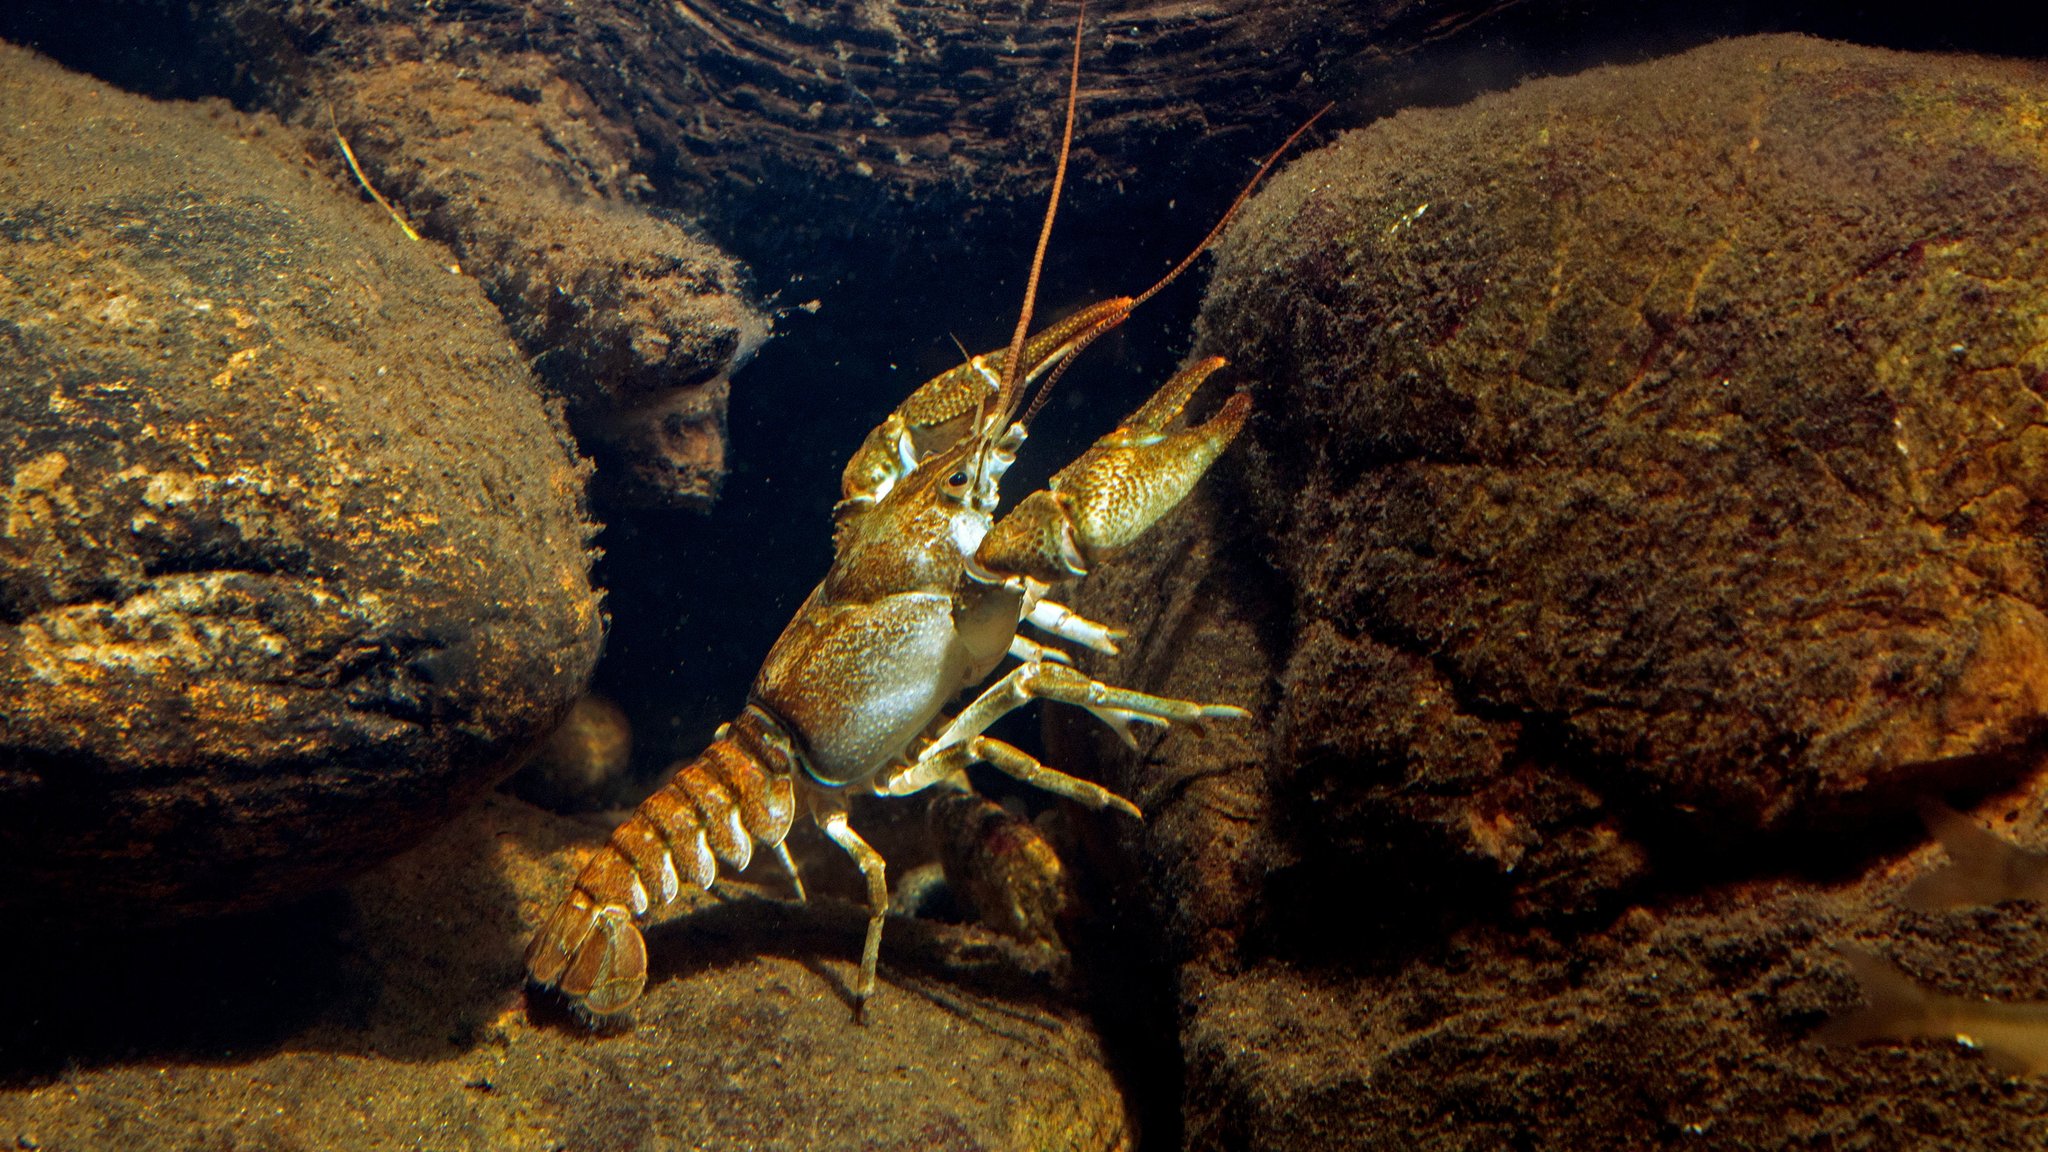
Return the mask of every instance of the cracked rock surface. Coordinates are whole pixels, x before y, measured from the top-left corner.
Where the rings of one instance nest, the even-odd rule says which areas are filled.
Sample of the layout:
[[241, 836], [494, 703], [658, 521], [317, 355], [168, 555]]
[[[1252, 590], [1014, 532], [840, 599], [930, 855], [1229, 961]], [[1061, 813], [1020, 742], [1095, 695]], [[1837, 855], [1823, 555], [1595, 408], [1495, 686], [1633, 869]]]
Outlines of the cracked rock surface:
[[72, 75], [19, 49], [0, 45], [0, 371], [0, 690], [8, 699], [0, 766], [0, 904], [12, 918], [112, 927], [262, 906], [352, 874], [416, 841], [511, 768], [511, 758], [552, 723], [586, 683], [602, 634], [581, 498], [586, 469], [476, 282], [449, 273], [446, 253], [406, 241], [382, 214], [304, 166], [297, 137], [272, 122], [201, 105], [157, 105]]
[[1179, 983], [1189, 1147], [1639, 1147], [1704, 1132], [1727, 1146], [1907, 1148], [1934, 1137], [1988, 1148], [2018, 1139], [2040, 1106], [2036, 1085], [1996, 1091], [1984, 1067], [1935, 1051], [1910, 1067], [1879, 1052], [1822, 1052], [1804, 1039], [1827, 1009], [1854, 1002], [1826, 941], [1901, 936], [2000, 971], [2037, 965], [2048, 946], [2010, 930], [1994, 948], [1967, 918], [1906, 918], [1894, 906], [1916, 793], [2019, 786], [2040, 761], [2048, 635], [2040, 526], [2048, 498], [2047, 155], [2048, 68], [1773, 37], [1724, 42], [1664, 61], [1532, 83], [1451, 111], [1406, 111], [1301, 160], [1273, 181], [1221, 245], [1196, 352], [1229, 355], [1257, 399], [1250, 431], [1183, 515], [1085, 584], [1077, 609], [1133, 627], [1130, 649], [1097, 672], [1148, 691], [1255, 706], [1259, 723], [1127, 757], [1072, 724], [1056, 730], [1056, 760], [1095, 760], [1149, 812], [1132, 854], [1152, 894]]

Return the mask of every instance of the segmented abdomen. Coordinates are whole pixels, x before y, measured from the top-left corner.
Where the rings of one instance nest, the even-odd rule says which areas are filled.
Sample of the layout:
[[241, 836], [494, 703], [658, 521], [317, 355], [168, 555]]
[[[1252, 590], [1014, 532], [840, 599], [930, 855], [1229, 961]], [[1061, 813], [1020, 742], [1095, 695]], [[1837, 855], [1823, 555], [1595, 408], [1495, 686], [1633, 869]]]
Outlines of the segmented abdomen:
[[620, 1011], [639, 997], [647, 975], [644, 942], [632, 921], [664, 910], [675, 901], [685, 883], [707, 889], [716, 879], [719, 861], [742, 871], [751, 860], [754, 844], [780, 846], [794, 819], [796, 757], [790, 741], [771, 717], [751, 705], [700, 754], [639, 806], [585, 865], [568, 894], [543, 923], [528, 948], [526, 960], [531, 979], [542, 985], [555, 984], [599, 1014]]

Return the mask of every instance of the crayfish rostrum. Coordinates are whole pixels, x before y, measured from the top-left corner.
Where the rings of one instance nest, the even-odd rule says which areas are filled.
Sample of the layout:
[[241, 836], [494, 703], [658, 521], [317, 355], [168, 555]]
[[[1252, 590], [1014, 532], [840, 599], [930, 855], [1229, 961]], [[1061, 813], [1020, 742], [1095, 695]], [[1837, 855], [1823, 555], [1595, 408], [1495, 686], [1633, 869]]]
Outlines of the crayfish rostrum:
[[[1113, 431], [998, 519], [998, 485], [1026, 439], [1025, 391], [1042, 379], [1038, 400], [1069, 359], [1192, 263], [1242, 203], [1251, 186], [1188, 258], [1142, 296], [1105, 301], [1032, 336], [1031, 309], [1071, 145], [1082, 39], [1077, 21], [1064, 139], [1018, 325], [1008, 348], [978, 356], [920, 386], [866, 438], [843, 472], [832, 565], [769, 651], [740, 714], [611, 834], [541, 925], [526, 953], [530, 976], [602, 1014], [624, 1010], [643, 993], [648, 959], [637, 920], [662, 913], [687, 885], [710, 887], [722, 863], [744, 870], [757, 844], [775, 854], [803, 893], [784, 841], [801, 807], [857, 863], [866, 883], [870, 914], [855, 995], [862, 1009], [872, 994], [888, 894], [883, 860], [848, 823], [848, 800], [858, 791], [900, 798], [933, 786], [968, 788], [967, 768], [980, 762], [1058, 796], [1139, 817], [1137, 806], [1098, 785], [1063, 773], [985, 732], [1001, 716], [1035, 699], [1077, 705], [1127, 735], [1129, 723], [1186, 724], [1248, 715], [1240, 707], [1163, 698], [1102, 683], [1072, 668], [1062, 650], [1018, 634], [1025, 621], [1050, 638], [1113, 654], [1119, 634], [1046, 597], [1052, 586], [1084, 575], [1175, 507], [1240, 431], [1251, 408], [1248, 395], [1235, 394], [1206, 422], [1177, 430], [1172, 426], [1192, 394], [1224, 361], [1206, 358], [1179, 372]], [[950, 716], [947, 706], [991, 675], [1008, 656], [1018, 663]]]

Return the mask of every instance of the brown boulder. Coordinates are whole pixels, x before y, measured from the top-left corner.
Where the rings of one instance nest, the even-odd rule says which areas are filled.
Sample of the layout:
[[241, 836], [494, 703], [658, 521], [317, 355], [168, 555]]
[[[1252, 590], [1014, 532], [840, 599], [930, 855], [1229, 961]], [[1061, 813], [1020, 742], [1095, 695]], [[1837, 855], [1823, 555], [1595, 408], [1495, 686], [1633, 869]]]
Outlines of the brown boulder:
[[502, 774], [582, 689], [598, 652], [601, 628], [581, 500], [585, 469], [475, 282], [448, 272], [446, 253], [405, 241], [385, 217], [289, 159], [299, 142], [276, 125], [213, 108], [151, 104], [0, 45], [0, 235], [0, 471], [8, 485], [0, 544], [0, 690], [8, 699], [0, 792], [0, 907], [75, 924], [119, 925], [264, 905], [356, 872], [419, 838]]
[[[2037, 526], [2044, 494], [2041, 220], [2048, 208], [2040, 126], [2048, 68], [1959, 57], [1916, 57], [1782, 36], [1724, 43], [1647, 65], [1540, 82], [1451, 111], [1405, 112], [1304, 159], [1278, 177], [1221, 245], [1196, 351], [1231, 356], [1258, 399], [1250, 434], [1183, 518], [1086, 583], [1081, 611], [1133, 626], [1131, 650], [1099, 671], [1147, 690], [1262, 708], [1252, 730], [1196, 742], [1174, 736], [1139, 760], [1061, 727], [1055, 756], [1072, 765], [1093, 757], [1152, 814], [1136, 850], [1179, 969], [1191, 1147], [1634, 1147], [1705, 1133], [1728, 1145], [1817, 1146], [1859, 1134], [1899, 1147], [1934, 1131], [1983, 1147], [2021, 1131], [2033, 1092], [1983, 1098], [1980, 1067], [1956, 1063], [1932, 1085], [1873, 1055], [1815, 1051], [1802, 1040], [1825, 1006], [1852, 996], [1822, 940], [1894, 930], [1893, 872], [1841, 887], [1802, 877], [1851, 873], [1901, 845], [1913, 792], [2016, 782], [2037, 763], [2048, 626]], [[1906, 922], [1950, 952], [2007, 972], [2039, 957], [2034, 942], [1998, 961], [1955, 920]]]
[[631, 135], [600, 115], [580, 86], [564, 78], [546, 57], [531, 52], [486, 56], [465, 66], [434, 57], [417, 58], [401, 40], [330, 78], [334, 121], [373, 180], [426, 233], [447, 242], [499, 308], [542, 379], [567, 400], [571, 424], [595, 457], [607, 492], [630, 502], [708, 506], [723, 482], [729, 377], [767, 337], [770, 322], [746, 299], [744, 268], [712, 244], [637, 203], [647, 183], [633, 165], [638, 151]]
[[[1790, 38], [1716, 45], [1654, 66], [1537, 84], [1453, 113], [1406, 114], [1305, 160], [1272, 186], [1222, 251], [1201, 338], [1287, 398], [1269, 404], [1247, 457], [1257, 511], [1301, 603], [1281, 717], [1296, 763], [1422, 746], [1407, 795], [1471, 793], [1454, 775], [1496, 750], [1486, 789], [1522, 772], [1555, 782], [1460, 810], [1412, 813], [1507, 866], [1521, 862], [1514, 844], [1559, 823], [1598, 835], [1597, 816], [1524, 811], [1580, 789], [1739, 834], [1817, 823], [1969, 759], [2015, 748], [2038, 731], [2048, 691], [2022, 672], [2048, 654], [2048, 605], [2028, 511], [2048, 486], [2042, 469], [2039, 309], [2048, 289], [2031, 275], [2039, 237], [2019, 224], [2048, 203], [2029, 116], [2041, 69], [1859, 51]], [[1437, 769], [1407, 718], [1445, 706], [1474, 722]], [[1340, 726], [1327, 709], [1363, 683], [1405, 682], [1406, 707], [1373, 709]], [[1457, 825], [1502, 827], [1502, 848]], [[1377, 667], [1380, 647], [1421, 658]]]
[[[799, 234], [814, 248], [852, 240], [881, 217], [922, 227], [889, 232], [883, 247], [955, 244], [963, 218], [1016, 213], [1033, 226], [1056, 142], [1076, 5], [998, 8], [941, 0], [765, 7], [747, 0], [565, 0], [450, 6], [419, 1], [340, 6], [317, 0], [96, 0], [74, 20], [109, 11], [128, 25], [154, 18], [227, 54], [206, 62], [271, 100], [295, 102], [362, 68], [393, 60], [431, 61], [493, 85], [511, 60], [537, 57], [580, 90], [600, 121], [567, 123], [570, 132], [613, 132], [645, 149], [635, 164], [676, 201], [709, 215], [721, 239]], [[1503, 5], [1482, 0], [1222, 0], [1198, 6], [1154, 0], [1098, 0], [1088, 5], [1075, 207], [1120, 216], [1235, 191], [1220, 179], [1327, 99], [1345, 100], [1349, 119], [1510, 83], [1522, 73], [1749, 29], [1849, 29], [1885, 42], [2039, 43], [2027, 21], [1972, 13], [1874, 12], [1852, 0], [1821, 0], [1791, 12], [1677, 10], [1539, 0]], [[0, 22], [55, 43], [78, 37], [62, 14]], [[812, 253], [799, 269], [814, 272], [830, 252]], [[371, 115], [401, 117], [403, 110], [382, 104]]]
[[[0, 33], [142, 92], [224, 96], [326, 130], [330, 102], [376, 182], [481, 278], [547, 382], [572, 401], [571, 421], [606, 481], [627, 497], [699, 505], [717, 488], [725, 406], [718, 386], [766, 331], [731, 261], [677, 227], [667, 210], [691, 213], [725, 248], [744, 254], [786, 306], [819, 297], [827, 319], [797, 325], [815, 369], [757, 378], [763, 412], [812, 407], [826, 365], [901, 358], [903, 317], [924, 313], [934, 333], [1007, 312], [1037, 218], [1059, 128], [1072, 7], [999, 8], [941, 0], [767, 6], [730, 0], [554, 0], [453, 5], [422, 0], [340, 5], [328, 0], [74, 0], [0, 6]], [[1207, 5], [1107, 0], [1088, 6], [1081, 118], [1064, 234], [1090, 237], [1070, 254], [1055, 245], [1051, 282], [1102, 253], [1119, 253], [1116, 271], [1169, 265], [1230, 197], [1248, 164], [1312, 109], [1334, 98], [1342, 107], [1327, 123], [1362, 122], [1402, 105], [1454, 101], [1525, 76], [1685, 45], [1732, 31], [1798, 29], [1901, 42], [2040, 51], [2038, 23], [1998, 14], [1820, 0], [1790, 8], [1482, 0], [1221, 0]]]
[[506, 785], [508, 789], [531, 803], [555, 812], [592, 811], [617, 807], [623, 802], [634, 737], [628, 717], [607, 697], [592, 692], [577, 699], [557, 727], [538, 746]]

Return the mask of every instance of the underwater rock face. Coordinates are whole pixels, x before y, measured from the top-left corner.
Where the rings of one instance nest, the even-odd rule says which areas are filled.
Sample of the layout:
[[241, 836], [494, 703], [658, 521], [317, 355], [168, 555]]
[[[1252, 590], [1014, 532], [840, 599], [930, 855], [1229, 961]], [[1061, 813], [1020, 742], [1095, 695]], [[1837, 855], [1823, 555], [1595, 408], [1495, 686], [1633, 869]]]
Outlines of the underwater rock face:
[[8, 485], [0, 541], [0, 691], [8, 700], [0, 780], [0, 905], [12, 916], [114, 927], [252, 907], [312, 891], [416, 841], [509, 769], [513, 757], [558, 717], [586, 683], [602, 637], [581, 500], [586, 469], [476, 283], [446, 270], [446, 252], [406, 241], [383, 214], [294, 162], [300, 141], [274, 124], [199, 106], [156, 105], [72, 75], [19, 49], [0, 48], [0, 416], [0, 474]]
[[606, 492], [628, 502], [707, 506], [724, 480], [728, 378], [767, 337], [770, 321], [745, 299], [742, 266], [712, 244], [633, 204], [646, 180], [635, 172], [632, 135], [601, 117], [582, 90], [536, 53], [508, 53], [477, 69], [438, 59], [415, 59], [401, 42], [333, 78], [337, 124], [376, 185], [428, 234], [447, 241], [498, 307], [543, 379], [568, 400], [571, 424], [596, 458]]
[[1298, 608], [1278, 726], [1294, 763], [1377, 764], [1392, 804], [1466, 850], [1542, 875], [1542, 846], [1565, 834], [1604, 842], [1618, 831], [1596, 809], [1617, 800], [1730, 835], [1808, 826], [1914, 786], [1948, 762], [2017, 748], [2048, 719], [2048, 591], [2035, 532], [2048, 480], [2039, 230], [2048, 190], [2034, 129], [2043, 69], [1841, 50], [1794, 38], [1713, 46], [1658, 65], [1534, 85], [1453, 113], [1407, 114], [1306, 159], [1274, 183], [1222, 250], [1200, 340], [1271, 390], [1246, 458], [1249, 485]]
[[[757, 0], [533, 0], [520, 4], [447, 4], [408, 0], [370, 6], [317, 0], [94, 0], [131, 21], [186, 9], [204, 37], [234, 43], [230, 60], [211, 62], [290, 102], [305, 98], [308, 70], [339, 74], [392, 58], [438, 61], [485, 78], [525, 52], [544, 58], [582, 89], [612, 130], [631, 133], [648, 153], [641, 169], [713, 223], [717, 236], [797, 234], [815, 248], [849, 240], [886, 218], [889, 244], [944, 249], [964, 218], [1021, 206], [1025, 226], [1034, 225], [1058, 133], [1075, 5], [994, 6], [938, 0], [760, 4]], [[1073, 209], [1125, 216], [1196, 196], [1229, 196], [1234, 182], [1217, 176], [1270, 149], [1288, 127], [1332, 97], [1363, 106], [1445, 100], [1447, 91], [1506, 84], [1528, 71], [1556, 68], [1561, 44], [1617, 43], [1620, 53], [1757, 26], [1758, 16], [1547, 0], [1355, 0], [1339, 5], [1306, 0], [1100, 0], [1089, 4], [1082, 83], [1091, 96], [1078, 129]], [[1875, 13], [1854, 0], [1823, 0], [1775, 17], [1774, 28], [1848, 27], [1893, 38], [1968, 35], [1983, 43], [2036, 42], [2025, 22], [1952, 14]], [[39, 21], [0, 19], [35, 35]]]
[[593, 1030], [545, 994], [521, 995], [526, 915], [550, 906], [601, 832], [497, 795], [464, 814], [434, 841], [381, 867], [325, 902], [244, 922], [196, 926], [155, 947], [153, 964], [92, 950], [50, 975], [15, 972], [16, 952], [0, 968], [52, 993], [41, 1009], [11, 1001], [0, 1012], [12, 1042], [0, 1059], [0, 1138], [23, 1147], [134, 1152], [194, 1148], [423, 1148], [492, 1150], [691, 1148], [717, 1152], [943, 1149], [982, 1152], [1125, 1152], [1134, 1138], [1097, 1038], [1030, 954], [986, 933], [907, 920], [890, 924], [878, 994], [860, 1025], [848, 1000], [866, 914], [828, 897], [797, 906], [773, 885], [684, 898], [691, 911], [649, 935], [653, 979], [630, 1020]]
[[[1179, 967], [1190, 1147], [1635, 1147], [1703, 1132], [1731, 1145], [1808, 1146], [1861, 1132], [1890, 1147], [1940, 1132], [1960, 1146], [2008, 1139], [2038, 1103], [2035, 1088], [1984, 1100], [1967, 1062], [1931, 1087], [1801, 1043], [1822, 1002], [1850, 995], [1822, 938], [1891, 931], [1894, 886], [1754, 879], [1804, 869], [1847, 871], [1889, 848], [1915, 791], [2010, 782], [2032, 768], [2047, 709], [2048, 598], [2037, 531], [2048, 490], [2043, 313], [2048, 310], [2048, 157], [2040, 150], [2048, 67], [1956, 57], [1917, 57], [1776, 36], [1722, 43], [1665, 61], [1530, 84], [1457, 110], [1402, 113], [1295, 163], [1258, 197], [1221, 246], [1196, 352], [1229, 355], [1257, 398], [1250, 430], [1198, 504], [1087, 582], [1078, 609], [1132, 627], [1133, 644], [1098, 674], [1166, 695], [1263, 705], [1257, 729], [1167, 740], [1139, 761], [1063, 722], [1054, 758], [1107, 760], [1107, 779], [1148, 808], [1137, 852]], [[1928, 1104], [1925, 1114], [1897, 1114], [1889, 1090]]]
[[[572, 139], [549, 165], [598, 183], [632, 180], [628, 171], [568, 162], [632, 158], [617, 146], [645, 148], [637, 166], [693, 210], [711, 213], [721, 236], [738, 229], [803, 233], [809, 242], [842, 240], [875, 225], [876, 210], [932, 228], [982, 211], [1037, 213], [1057, 140], [1074, 26], [1072, 6], [1009, 8], [930, 0], [768, 5], [724, 0], [559, 0], [452, 7], [418, 0], [367, 6], [303, 0], [95, 0], [74, 14], [0, 15], [4, 33], [62, 47], [91, 42], [68, 21], [128, 27], [160, 22], [198, 43], [185, 69], [233, 75], [238, 99], [259, 96], [273, 108], [325, 100], [327, 86], [390, 70], [441, 76], [410, 92], [453, 123], [443, 96], [449, 82], [496, 90], [528, 105], [493, 117], [534, 122], [543, 152], [565, 130]], [[1176, 174], [1204, 173], [1225, 157], [1231, 164], [1319, 102], [1302, 89], [1369, 43], [1379, 59], [1401, 56], [1455, 28], [1487, 23], [1488, 5], [1467, 0], [1333, 5], [1226, 0], [1196, 9], [1148, 0], [1091, 3], [1085, 84], [1119, 93], [1084, 117], [1080, 141], [1089, 183], [1169, 199]], [[354, 114], [404, 150], [419, 117], [389, 91]], [[892, 244], [946, 247], [949, 239], [908, 229], [887, 234]], [[137, 49], [97, 54], [133, 74]], [[560, 115], [554, 90], [566, 85], [577, 93]], [[590, 154], [575, 137], [604, 137], [604, 151]]]

